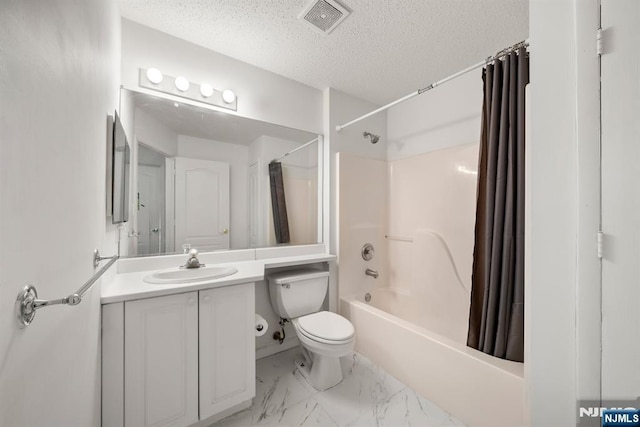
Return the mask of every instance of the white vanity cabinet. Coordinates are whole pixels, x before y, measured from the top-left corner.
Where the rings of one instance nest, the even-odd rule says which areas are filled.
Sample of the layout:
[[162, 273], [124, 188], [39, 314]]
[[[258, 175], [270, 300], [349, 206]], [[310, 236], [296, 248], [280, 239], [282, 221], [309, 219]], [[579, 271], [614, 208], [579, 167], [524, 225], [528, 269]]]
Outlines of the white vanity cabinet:
[[125, 426], [156, 426], [161, 425], [188, 426], [198, 421], [198, 291], [189, 293], [125, 302], [124, 339], [124, 366]]
[[255, 393], [255, 333], [254, 329], [255, 315], [254, 283], [200, 291], [199, 329], [200, 333], [199, 361], [200, 383], [199, 398], [201, 419], [206, 419], [254, 397]]
[[248, 406], [255, 393], [255, 336], [254, 332], [255, 294], [254, 282], [197, 291], [103, 305], [103, 399], [102, 426], [134, 427], [151, 426], [191, 426], [204, 420], [213, 421]]

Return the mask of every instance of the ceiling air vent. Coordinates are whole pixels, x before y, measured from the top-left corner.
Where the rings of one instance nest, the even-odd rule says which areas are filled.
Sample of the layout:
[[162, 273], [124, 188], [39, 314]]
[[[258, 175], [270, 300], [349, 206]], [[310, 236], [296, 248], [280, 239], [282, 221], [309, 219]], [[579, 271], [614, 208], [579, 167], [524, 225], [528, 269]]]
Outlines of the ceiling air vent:
[[340, 24], [351, 12], [349, 9], [334, 0], [312, 0], [302, 12], [299, 16], [299, 18], [312, 25], [314, 29], [324, 34], [328, 34]]

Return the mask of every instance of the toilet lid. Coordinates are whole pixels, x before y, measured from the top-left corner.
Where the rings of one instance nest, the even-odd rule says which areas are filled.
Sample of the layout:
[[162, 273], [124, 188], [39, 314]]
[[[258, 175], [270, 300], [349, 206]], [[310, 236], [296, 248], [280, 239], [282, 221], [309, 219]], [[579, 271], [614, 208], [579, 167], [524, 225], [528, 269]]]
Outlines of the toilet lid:
[[323, 311], [301, 317], [297, 319], [298, 327], [307, 335], [333, 341], [344, 341], [353, 337], [354, 333], [354, 328], [350, 321], [343, 317], [335, 313], [327, 311]]

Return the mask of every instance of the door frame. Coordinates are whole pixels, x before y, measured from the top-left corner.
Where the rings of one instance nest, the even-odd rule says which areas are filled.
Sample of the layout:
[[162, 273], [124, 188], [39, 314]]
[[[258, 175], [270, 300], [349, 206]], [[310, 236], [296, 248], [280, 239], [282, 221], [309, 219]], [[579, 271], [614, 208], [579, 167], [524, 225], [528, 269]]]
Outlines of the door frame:
[[[602, 343], [601, 320], [602, 261], [598, 257], [596, 244], [602, 223], [601, 184], [601, 145], [600, 58], [596, 50], [596, 36], [600, 23], [600, 1], [596, 0], [576, 1], [576, 102], [577, 159], [577, 203], [577, 247], [576, 294], [576, 398], [579, 402], [583, 400], [601, 401], [601, 347]], [[594, 425], [600, 425], [599, 417]]]

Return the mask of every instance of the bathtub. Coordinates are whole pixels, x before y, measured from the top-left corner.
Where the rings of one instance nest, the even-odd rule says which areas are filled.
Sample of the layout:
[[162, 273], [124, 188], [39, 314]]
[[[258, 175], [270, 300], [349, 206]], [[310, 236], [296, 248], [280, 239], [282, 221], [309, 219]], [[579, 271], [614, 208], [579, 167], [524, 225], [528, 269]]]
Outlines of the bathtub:
[[[466, 332], [461, 333], [459, 325], [452, 328], [441, 322], [430, 327], [434, 317], [424, 316], [420, 319], [415, 306], [410, 303], [411, 296], [389, 289], [376, 289], [371, 292], [371, 300], [368, 304], [362, 299], [354, 297], [340, 298], [340, 312], [353, 323], [356, 331], [356, 350], [397, 378], [469, 426], [490, 427], [514, 427], [527, 425], [525, 414], [525, 399], [524, 368], [522, 363], [512, 362], [496, 358], [465, 346]], [[396, 312], [391, 314], [381, 309]]]

